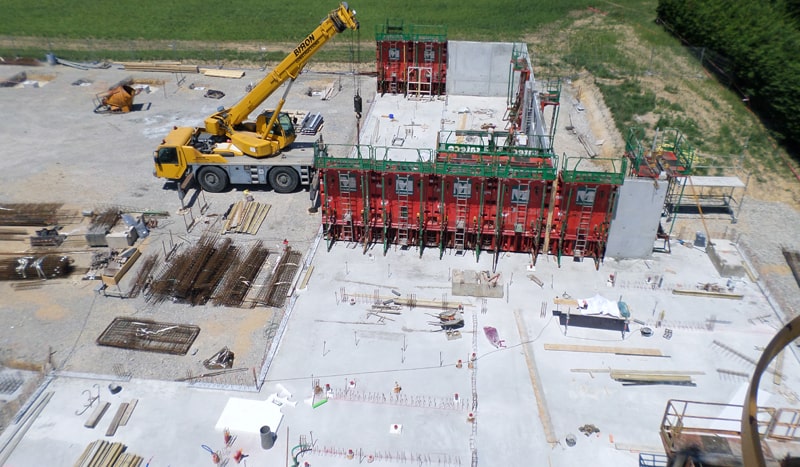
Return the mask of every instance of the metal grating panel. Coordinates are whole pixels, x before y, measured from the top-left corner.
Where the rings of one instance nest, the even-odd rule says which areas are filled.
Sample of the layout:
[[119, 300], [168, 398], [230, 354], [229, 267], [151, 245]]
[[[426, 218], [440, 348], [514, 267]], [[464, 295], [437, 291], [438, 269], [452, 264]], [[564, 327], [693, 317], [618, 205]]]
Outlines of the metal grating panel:
[[157, 322], [149, 320], [137, 320], [119, 317], [114, 319], [97, 340], [98, 345], [101, 345], [136, 350], [148, 351], [178, 355], [185, 355], [200, 332], [200, 328], [196, 326]]
[[17, 375], [7, 374], [9, 373], [0, 374], [0, 396], [9, 396], [13, 394], [21, 387], [24, 382], [22, 378]]

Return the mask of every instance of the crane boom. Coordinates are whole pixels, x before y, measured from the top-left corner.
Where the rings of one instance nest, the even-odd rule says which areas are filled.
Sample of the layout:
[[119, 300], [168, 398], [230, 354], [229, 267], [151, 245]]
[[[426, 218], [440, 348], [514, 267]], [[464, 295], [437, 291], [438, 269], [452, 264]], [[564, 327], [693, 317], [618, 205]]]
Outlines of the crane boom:
[[320, 25], [303, 40], [266, 76], [242, 99], [230, 108], [219, 111], [205, 119], [205, 130], [210, 134], [218, 136], [226, 136], [245, 154], [256, 157], [264, 157], [274, 155], [293, 141], [281, 142], [270, 136], [284, 102], [286, 93], [281, 99], [275, 110], [257, 119], [255, 125], [243, 125], [247, 117], [285, 82], [290, 79], [286, 92], [310, 59], [323, 45], [337, 34], [348, 28], [354, 30], [359, 29], [359, 24], [355, 17], [356, 12], [350, 9], [346, 2], [342, 2], [337, 9], [333, 10]]

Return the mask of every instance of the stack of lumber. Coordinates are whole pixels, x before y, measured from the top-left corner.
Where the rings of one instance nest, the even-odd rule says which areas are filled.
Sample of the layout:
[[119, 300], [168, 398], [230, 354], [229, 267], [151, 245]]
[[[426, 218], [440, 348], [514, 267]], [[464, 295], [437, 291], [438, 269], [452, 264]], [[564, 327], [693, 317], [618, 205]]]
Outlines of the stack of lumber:
[[610, 353], [618, 355], [629, 355], [655, 357], [663, 357], [661, 350], [656, 348], [638, 348], [614, 347], [587, 345], [553, 344], [544, 343], [544, 349], [550, 351], [565, 351], [574, 352], [597, 353]]
[[129, 453], [125, 453], [126, 447], [123, 443], [98, 440], [89, 444], [73, 467], [138, 467], [142, 465], [144, 460], [141, 456]]
[[199, 73], [199, 67], [196, 65], [184, 65], [176, 61], [158, 61], [156, 62], [119, 62], [119, 65], [123, 66], [125, 70], [142, 71], [165, 72], [182, 73]]
[[230, 70], [210, 68], [200, 68], [199, 71], [205, 76], [227, 78], [239, 79], [245, 76], [245, 72], [242, 70]]
[[650, 383], [673, 384], [693, 384], [692, 378], [690, 375], [677, 372], [661, 371], [620, 370], [611, 370], [610, 373], [611, 378], [617, 381], [625, 383]]
[[699, 290], [675, 289], [671, 292], [675, 295], [684, 295], [700, 297], [719, 298], [731, 299], [735, 300], [739, 300], [743, 299], [743, 294], [738, 294], [722, 292]]
[[254, 201], [241, 200], [234, 204], [223, 226], [222, 234], [231, 233], [247, 233], [253, 235], [257, 234], [270, 209], [271, 205], [259, 203]]

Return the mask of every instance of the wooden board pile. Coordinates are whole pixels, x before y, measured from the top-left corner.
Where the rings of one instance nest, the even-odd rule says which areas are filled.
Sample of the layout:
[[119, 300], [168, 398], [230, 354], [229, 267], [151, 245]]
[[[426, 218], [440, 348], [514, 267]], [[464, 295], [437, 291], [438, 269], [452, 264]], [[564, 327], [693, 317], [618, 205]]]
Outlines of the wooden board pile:
[[234, 204], [223, 226], [222, 234], [231, 233], [245, 233], [253, 235], [257, 234], [272, 205], [259, 203], [254, 201], [240, 200]]
[[118, 64], [122, 66], [127, 70], [138, 71], [164, 72], [177, 73], [199, 73], [199, 67], [196, 65], [184, 65], [177, 61], [157, 61], [155, 62], [119, 62]]
[[76, 467], [138, 467], [142, 465], [144, 461], [143, 457], [130, 453], [125, 452], [127, 448], [124, 444], [117, 442], [110, 442], [102, 440], [98, 440], [89, 444], [74, 465]]

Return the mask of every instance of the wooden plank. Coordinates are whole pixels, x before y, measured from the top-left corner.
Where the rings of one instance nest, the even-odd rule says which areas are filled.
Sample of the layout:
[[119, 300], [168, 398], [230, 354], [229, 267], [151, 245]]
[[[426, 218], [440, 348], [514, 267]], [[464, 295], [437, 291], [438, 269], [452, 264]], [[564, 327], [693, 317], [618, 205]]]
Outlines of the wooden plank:
[[719, 292], [714, 292], [697, 290], [679, 289], [675, 289], [671, 292], [676, 295], [683, 295], [701, 297], [717, 298], [721, 298], [737, 300], [741, 300], [744, 296], [741, 294], [735, 294]]
[[103, 441], [98, 448], [91, 459], [86, 465], [89, 467], [94, 467], [102, 464], [107, 456], [111, 448], [111, 443]]
[[543, 284], [544, 285], [543, 281], [536, 276], [532, 274], [528, 274], [527, 277], [528, 278], [532, 281], [538, 285], [543, 288]]
[[441, 301], [427, 300], [419, 300], [421, 299], [412, 300], [407, 298], [387, 297], [385, 298], [391, 298], [397, 305], [406, 306], [411, 306], [412, 304], [416, 307], [431, 308], [440, 308], [452, 310], [460, 309], [459, 307], [463, 308], [464, 304], [462, 302], [452, 301], [448, 300], [444, 305]]
[[122, 443], [115, 442], [111, 443], [110, 447], [106, 454], [102, 459], [98, 467], [110, 467], [114, 465], [121, 454], [125, 447]]
[[228, 233], [231, 229], [232, 224], [238, 212], [241, 207], [242, 201], [237, 201], [233, 206], [228, 214], [228, 216], [223, 225], [222, 232], [220, 233], [224, 234]]
[[617, 381], [636, 382], [667, 382], [690, 383], [693, 381], [690, 375], [670, 374], [646, 373], [619, 371], [612, 371], [610, 374], [611, 378]]
[[310, 277], [314, 269], [314, 265], [311, 265], [306, 271], [303, 280], [302, 280], [300, 285], [297, 290], [304, 290], [307, 286], [310, 279]]
[[271, 205], [269, 204], [264, 204], [256, 223], [250, 233], [254, 235], [257, 234], [261, 227], [269, 212]]
[[576, 299], [568, 298], [570, 299], [565, 298], [558, 297], [554, 298], [554, 304], [559, 305], [575, 306], [576, 307], [578, 306], [578, 302]]
[[100, 402], [85, 423], [84, 426], [88, 428], [95, 428], [95, 427], [105, 413], [108, 408], [109, 408], [110, 404], [109, 402]]
[[89, 443], [81, 455], [75, 463], [74, 462], [74, 467], [82, 467], [87, 459], [94, 449], [96, 445], [99, 441], [95, 441], [90, 443]]
[[606, 368], [590, 369], [573, 368], [570, 372], [583, 373], [606, 373], [621, 372], [633, 374], [649, 374], [672, 375], [705, 375], [705, 371], [657, 371], [635, 370], [623, 370]]
[[181, 63], [180, 61], [160, 60], [158, 61], [137, 61], [133, 62], [129, 61], [120, 61], [115, 63], [124, 67], [127, 66], [135, 66], [139, 65], [152, 66], [161, 66], [180, 65]]
[[773, 375], [773, 383], [776, 385], [780, 385], [782, 381], [782, 377], [784, 354], [784, 350], [778, 353], [775, 359], [775, 371]]
[[120, 421], [120, 425], [123, 426], [127, 425], [127, 423], [133, 411], [136, 407], [138, 401], [139, 400], [134, 398], [129, 402], [124, 414], [123, 415], [122, 419]]
[[544, 346], [545, 350], [596, 353], [610, 353], [620, 355], [656, 356], [659, 357], [664, 356], [660, 349], [650, 348], [631, 348], [613, 347], [582, 345], [554, 344], [546, 344]]
[[116, 412], [106, 432], [106, 436], [113, 436], [119, 426], [121, 420], [128, 406], [128, 403], [121, 403]]
[[200, 68], [200, 71], [203, 75], [213, 77], [228, 78], [239, 79], [245, 76], [245, 71], [241, 70], [228, 70], [222, 69]]

